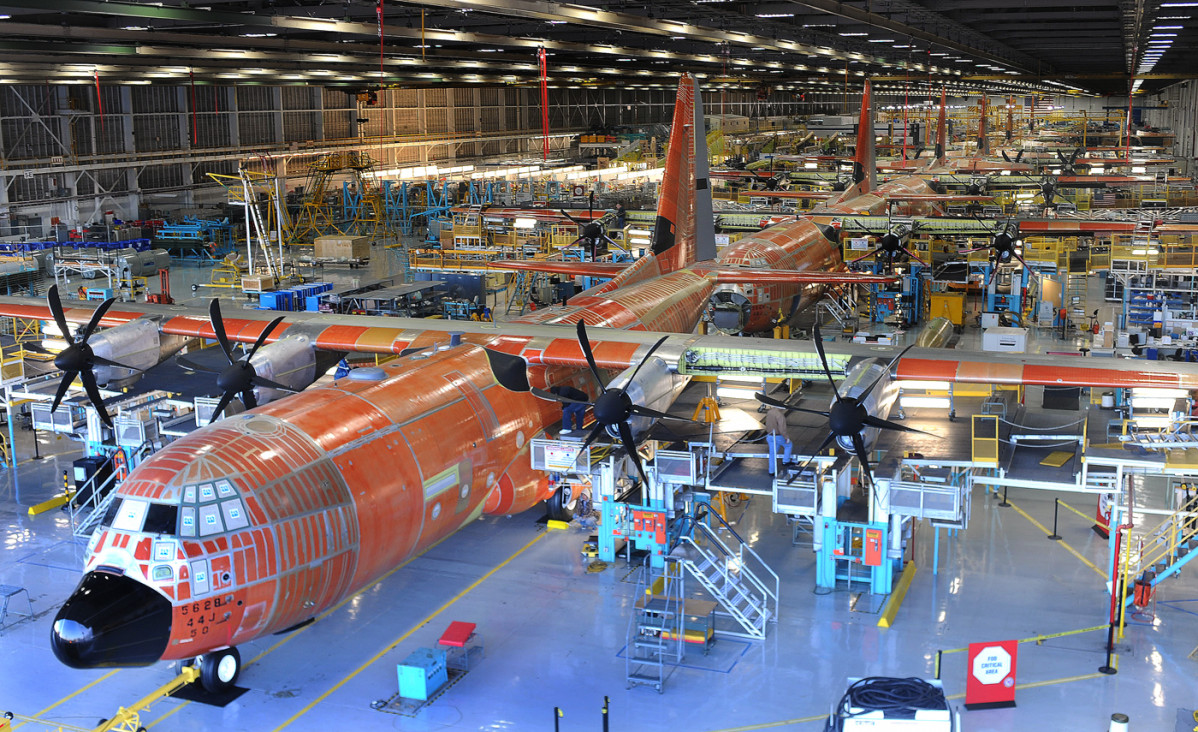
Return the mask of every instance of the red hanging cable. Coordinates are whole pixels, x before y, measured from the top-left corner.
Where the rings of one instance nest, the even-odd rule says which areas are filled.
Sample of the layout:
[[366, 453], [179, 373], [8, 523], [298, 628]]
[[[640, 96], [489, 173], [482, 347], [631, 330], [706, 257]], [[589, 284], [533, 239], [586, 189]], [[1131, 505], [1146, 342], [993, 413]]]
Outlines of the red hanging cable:
[[104, 133], [104, 117], [98, 70], [95, 70], [94, 74], [97, 104], [100, 120], [101, 132]]
[[191, 95], [191, 102], [193, 121], [193, 131], [192, 146], [198, 146], [198, 124], [197, 115], [196, 94], [193, 70], [189, 70], [190, 87]]
[[908, 125], [909, 84], [909, 69], [907, 69], [904, 92], [903, 127], [903, 137], [902, 160], [906, 161], [907, 157]]
[[541, 92], [542, 121], [543, 141], [543, 160], [547, 160], [549, 148], [549, 142], [548, 138], [549, 128], [548, 98], [547, 87], [547, 58], [545, 48], [538, 49], [538, 56], [540, 72]]
[[383, 0], [378, 0], [376, 7], [380, 53], [380, 87], [382, 86], [384, 75], [384, 9]]

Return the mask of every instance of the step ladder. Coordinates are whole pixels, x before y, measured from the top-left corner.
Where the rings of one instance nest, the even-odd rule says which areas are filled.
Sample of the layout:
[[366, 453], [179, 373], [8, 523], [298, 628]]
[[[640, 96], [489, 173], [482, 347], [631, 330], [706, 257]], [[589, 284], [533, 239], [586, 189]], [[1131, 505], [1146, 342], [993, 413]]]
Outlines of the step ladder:
[[733, 621], [735, 625], [718, 629], [721, 634], [753, 639], [764, 639], [769, 622], [777, 621], [780, 584], [778, 576], [726, 521], [713, 511], [707, 511], [703, 519], [693, 522], [693, 531], [681, 537], [679, 555], [688, 571], [719, 605], [715, 616]]
[[630, 689], [635, 685], [651, 685], [662, 694], [666, 679], [681, 662], [684, 655], [685, 629], [684, 623], [685, 575], [681, 561], [672, 557], [667, 557], [663, 568], [659, 572], [646, 567], [640, 572], [625, 652], [626, 670], [626, 688]]

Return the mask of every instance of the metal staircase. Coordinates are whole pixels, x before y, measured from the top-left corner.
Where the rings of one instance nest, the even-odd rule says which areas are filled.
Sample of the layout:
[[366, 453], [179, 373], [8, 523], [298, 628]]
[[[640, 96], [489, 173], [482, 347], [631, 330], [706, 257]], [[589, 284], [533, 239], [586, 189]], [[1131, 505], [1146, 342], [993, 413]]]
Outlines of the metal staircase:
[[638, 582], [633, 614], [629, 624], [628, 639], [625, 651], [626, 669], [626, 687], [630, 688], [634, 685], [652, 685], [661, 693], [666, 679], [684, 657], [684, 584], [685, 574], [678, 559], [667, 557], [661, 575], [647, 567], [642, 571]]
[[1172, 515], [1139, 539], [1140, 550], [1132, 555], [1127, 575], [1136, 577], [1136, 582], [1155, 587], [1160, 581], [1177, 573], [1198, 555], [1198, 495], [1191, 497]]
[[[706, 511], [707, 520], [695, 520], [693, 531], [681, 537], [680, 546], [685, 549], [679, 553], [686, 568], [721, 607], [716, 613], [717, 617], [730, 617], [740, 630], [720, 628], [719, 633], [754, 639], [764, 639], [768, 622], [777, 620], [780, 585], [779, 577], [743, 539], [715, 511]], [[714, 530], [707, 521], [713, 520], [718, 523]]]
[[[88, 499], [77, 505], [73, 502], [68, 504], [73, 532], [75, 536], [83, 538], [90, 538], [102, 521], [116, 497], [116, 490], [117, 476], [115, 471], [111, 471], [103, 482], [91, 488]], [[89, 483], [95, 483], [95, 476], [81, 487], [76, 495], [89, 490]]]
[[826, 297], [819, 301], [819, 306], [823, 307], [844, 329], [851, 325], [855, 328], [858, 321], [858, 306], [850, 288], [838, 288], [828, 292]]

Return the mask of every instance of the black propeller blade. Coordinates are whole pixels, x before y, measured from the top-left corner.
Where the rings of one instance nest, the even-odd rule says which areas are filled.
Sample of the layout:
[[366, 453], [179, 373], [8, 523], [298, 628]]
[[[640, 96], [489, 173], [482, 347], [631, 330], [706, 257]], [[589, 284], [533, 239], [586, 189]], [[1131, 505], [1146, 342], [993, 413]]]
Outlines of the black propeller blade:
[[210, 419], [210, 424], [218, 418], [235, 396], [240, 396], [243, 403], [248, 410], [258, 406], [253, 387], [259, 387], [290, 391], [296, 391], [290, 387], [272, 381], [258, 375], [255, 370], [251, 360], [277, 326], [284, 320], [284, 316], [280, 316], [271, 321], [262, 331], [249, 351], [239, 359], [235, 359], [225, 330], [218, 299], [213, 299], [210, 304], [210, 316], [215, 336], [229, 363], [218, 375], [216, 382], [223, 394]]
[[[833, 388], [834, 400], [829, 410], [824, 412], [797, 407], [761, 394], [754, 395], [761, 403], [795, 412], [802, 412], [820, 415], [828, 419], [829, 433], [814, 453], [820, 453], [838, 438], [845, 438], [853, 444], [853, 449], [870, 484], [873, 483], [872, 471], [862, 435], [865, 427], [916, 433], [933, 436], [929, 433], [894, 423], [882, 418], [869, 414], [864, 405], [865, 401], [880, 382], [882, 377], [877, 378], [856, 397], [843, 396], [839, 393], [827, 363], [818, 321], [814, 328], [813, 336], [824, 373]], [[886, 365], [886, 372], [890, 371], [912, 346], [907, 346]], [[796, 474], [801, 474], [814, 458], [814, 456], [799, 468]]]
[[[989, 229], [992, 239], [988, 248], [992, 250], [996, 266], [1009, 263], [1014, 259], [1020, 263], [1028, 272], [1031, 276], [1039, 281], [1039, 275], [1034, 269], [1030, 267], [1017, 250], [1021, 242], [1018, 238], [1018, 223], [1013, 221], [1010, 217], [1004, 222], [998, 223], [993, 227], [989, 227], [986, 222], [975, 214], [974, 218]], [[973, 249], [965, 252], [977, 251], [980, 249]], [[989, 278], [985, 284], [989, 285]]]
[[571, 215], [568, 211], [561, 209], [560, 213], [577, 226], [579, 231], [578, 237], [570, 246], [586, 242], [593, 253], [599, 241], [606, 241], [610, 247], [623, 251], [628, 250], [609, 237], [603, 224], [593, 219], [589, 222], [584, 222]]
[[47, 295], [48, 306], [63, 338], [68, 341], [69, 346], [54, 357], [54, 367], [63, 372], [63, 378], [59, 385], [50, 411], [56, 411], [71, 384], [78, 375], [91, 403], [104, 424], [111, 427], [112, 422], [99, 391], [94, 372], [95, 366], [108, 366], [128, 369], [132, 371], [142, 371], [136, 368], [124, 365], [96, 355], [88, 342], [106, 313], [115, 301], [115, 297], [105, 300], [93, 313], [87, 324], [74, 333], [73, 337], [56, 285], [51, 285]]
[[[569, 404], [585, 404], [591, 407], [595, 420], [595, 424], [583, 445], [584, 450], [592, 444], [606, 428], [615, 428], [629, 457], [634, 463], [642, 481], [648, 482], [636, 448], [636, 442], [628, 421], [634, 416], [640, 416], [689, 422], [693, 420], [668, 414], [635, 404], [624, 388], [611, 388], [601, 379], [584, 323], [580, 318], [577, 324], [578, 339], [591, 371], [602, 391], [593, 403], [569, 398], [534, 387], [530, 391], [539, 398]], [[637, 364], [627, 382], [632, 383], [644, 365], [669, 337], [664, 335], [650, 349], [643, 359]]]

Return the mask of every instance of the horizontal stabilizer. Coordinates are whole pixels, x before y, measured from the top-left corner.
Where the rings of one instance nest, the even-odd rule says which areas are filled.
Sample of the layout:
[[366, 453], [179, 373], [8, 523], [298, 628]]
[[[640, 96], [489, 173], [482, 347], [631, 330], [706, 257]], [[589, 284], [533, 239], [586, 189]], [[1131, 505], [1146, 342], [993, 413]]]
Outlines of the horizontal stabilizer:
[[532, 271], [571, 276], [584, 276], [608, 278], [612, 278], [618, 275], [630, 265], [626, 263], [592, 262], [549, 260], [501, 260], [489, 262], [489, 267], [494, 268]]

